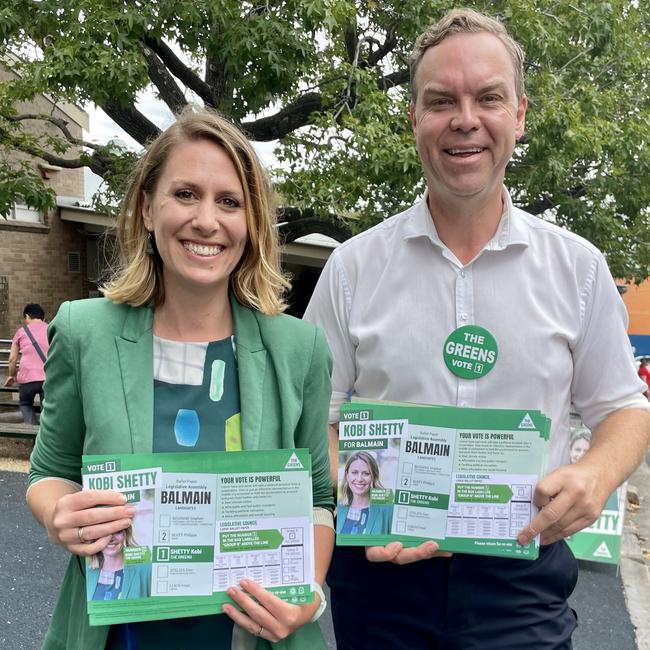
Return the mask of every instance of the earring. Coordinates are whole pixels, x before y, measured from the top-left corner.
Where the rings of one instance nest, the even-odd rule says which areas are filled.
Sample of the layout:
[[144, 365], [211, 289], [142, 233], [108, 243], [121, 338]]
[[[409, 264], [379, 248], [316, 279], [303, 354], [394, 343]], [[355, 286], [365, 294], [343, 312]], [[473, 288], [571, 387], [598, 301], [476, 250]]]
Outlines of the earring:
[[146, 252], [149, 256], [154, 254], [154, 248], [155, 244], [152, 232], [149, 232], [148, 234], [147, 241]]

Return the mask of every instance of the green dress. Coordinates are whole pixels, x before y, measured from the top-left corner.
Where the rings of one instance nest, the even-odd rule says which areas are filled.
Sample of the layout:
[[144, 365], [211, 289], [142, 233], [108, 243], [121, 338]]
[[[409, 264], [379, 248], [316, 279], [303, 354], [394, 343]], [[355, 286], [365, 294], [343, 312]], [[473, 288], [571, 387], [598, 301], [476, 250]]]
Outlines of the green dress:
[[[184, 343], [154, 337], [154, 419], [153, 452], [216, 451], [241, 449], [239, 384], [232, 338], [206, 343]], [[217, 650], [230, 650], [232, 642], [233, 621], [224, 614], [211, 616], [191, 617], [111, 626], [105, 650], [162, 650], [166, 649], [201, 650], [208, 647]]]

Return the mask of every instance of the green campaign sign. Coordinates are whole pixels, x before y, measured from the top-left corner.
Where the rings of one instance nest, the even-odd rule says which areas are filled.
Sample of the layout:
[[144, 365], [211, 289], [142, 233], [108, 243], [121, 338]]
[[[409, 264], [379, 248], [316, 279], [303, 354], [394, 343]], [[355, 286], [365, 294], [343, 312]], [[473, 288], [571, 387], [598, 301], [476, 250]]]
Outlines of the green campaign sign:
[[454, 330], [447, 339], [443, 348], [443, 358], [449, 370], [456, 375], [464, 379], [477, 379], [489, 373], [495, 365], [498, 355], [498, 347], [495, 339], [489, 331], [476, 325], [467, 325]]
[[267, 449], [257, 451], [158, 453], [83, 457], [83, 490], [92, 489], [98, 485], [111, 485], [123, 494], [136, 510], [132, 526], [113, 545], [124, 557], [124, 585], [134, 584], [138, 589], [123, 588], [119, 598], [103, 600], [102, 588], [98, 588], [98, 570], [86, 559], [86, 593], [88, 621], [91, 626], [169, 619], [215, 614], [229, 599], [228, 588], [240, 582], [242, 567], [254, 566], [257, 580], [287, 602], [300, 605], [313, 601], [313, 508], [310, 453], [305, 449]]
[[[436, 541], [443, 551], [467, 553], [532, 560], [539, 555], [539, 538], [535, 539], [525, 549], [517, 544], [516, 533], [532, 520], [536, 512], [533, 501], [534, 489], [546, 467], [551, 422], [542, 412], [531, 409], [483, 409], [369, 400], [353, 397], [352, 402], [342, 405], [339, 429], [338, 500], [340, 511], [336, 541], [339, 546], [385, 545], [398, 540], [406, 547], [417, 545], [427, 538]], [[355, 480], [353, 494], [362, 493], [369, 501], [368, 527], [355, 526], [361, 517], [356, 511], [350, 516], [350, 491]], [[463, 346], [490, 342], [484, 330], [473, 327], [457, 331]], [[371, 411], [374, 420], [360, 419], [357, 414]], [[487, 363], [495, 362], [495, 355], [484, 355]], [[366, 479], [358, 482], [355, 473], [365, 473]]]

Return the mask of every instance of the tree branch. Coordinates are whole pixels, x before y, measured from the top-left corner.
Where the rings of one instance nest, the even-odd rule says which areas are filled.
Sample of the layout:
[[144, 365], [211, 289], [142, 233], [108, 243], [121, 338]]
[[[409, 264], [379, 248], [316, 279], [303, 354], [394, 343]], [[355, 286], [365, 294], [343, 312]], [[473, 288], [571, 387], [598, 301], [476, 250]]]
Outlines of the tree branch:
[[176, 116], [188, 103], [182, 92], [165, 66], [153, 50], [146, 45], [142, 48], [148, 67], [149, 75], [152, 81], [158, 90], [162, 99], [172, 112]]
[[14, 137], [7, 129], [0, 128], [0, 138], [6, 142], [10, 143], [11, 147], [29, 155], [39, 158], [52, 165], [70, 169], [80, 168], [86, 164], [81, 157], [70, 159], [63, 158], [28, 142], [21, 142]]
[[387, 32], [385, 41], [375, 51], [371, 51], [368, 57], [368, 62], [369, 66], [373, 67], [395, 48], [397, 44], [397, 32], [395, 26], [391, 26]]
[[144, 38], [145, 45], [152, 49], [171, 73], [182, 83], [194, 92], [207, 104], [212, 105], [213, 100], [212, 91], [209, 85], [205, 82], [178, 58], [167, 44], [160, 40], [147, 35]]
[[328, 236], [339, 242], [343, 242], [352, 237], [352, 231], [335, 216], [331, 215], [319, 216], [311, 209], [302, 210], [295, 207], [283, 207], [278, 210], [279, 232], [283, 243], [290, 243], [301, 237], [309, 234], [316, 233]]
[[[557, 201], [553, 201], [550, 195], [545, 194], [537, 200], [521, 208], [522, 209], [532, 215], [538, 215], [547, 210], [555, 208], [557, 205]], [[571, 199], [579, 199], [586, 195], [589, 189], [586, 184], [565, 191], [564, 195]]]
[[346, 28], [344, 34], [344, 41], [348, 62], [353, 64], [356, 59], [356, 55], [358, 44], [358, 36], [356, 30], [356, 20], [353, 24], [349, 24]]
[[[209, 47], [206, 54], [205, 71], [205, 81], [210, 90], [212, 99], [210, 103], [214, 107], [228, 113], [229, 105], [233, 97], [233, 90], [223, 61], [216, 52], [211, 52]], [[221, 39], [220, 26], [215, 24], [212, 29], [214, 35], [210, 42], [216, 43]]]
[[409, 68], [404, 68], [406, 69], [399, 70], [382, 77], [378, 80], [378, 87], [382, 90], [386, 91], [393, 87], [399, 86], [409, 81], [410, 75]]
[[99, 105], [109, 117], [140, 144], [144, 145], [155, 137], [160, 133], [160, 129], [141, 113], [133, 105], [126, 107], [122, 107], [116, 102], [109, 100]]
[[555, 204], [549, 196], [545, 195], [538, 200], [525, 206], [522, 206], [521, 209], [530, 214], [534, 215], [538, 215], [549, 209], [555, 208]]
[[286, 106], [274, 115], [249, 122], [241, 123], [242, 127], [254, 141], [268, 141], [281, 138], [299, 128], [311, 123], [310, 117], [312, 113], [321, 111], [323, 107], [322, 96], [318, 93], [307, 93], [291, 104]]
[[210, 103], [214, 108], [219, 109], [232, 100], [232, 89], [222, 61], [218, 56], [206, 56], [205, 71], [206, 82], [211, 90], [211, 99]]
[[[250, 122], [241, 123], [242, 128], [248, 133], [252, 140], [259, 141], [267, 141], [281, 138], [299, 128], [311, 123], [310, 115], [315, 112], [319, 112], [329, 107], [324, 106], [321, 93], [314, 92], [305, 94], [273, 115]], [[401, 85], [409, 80], [409, 72], [407, 68], [381, 77], [378, 81], [378, 87], [385, 91], [393, 87]]]
[[[93, 172], [101, 177], [112, 168], [112, 161], [100, 151], [94, 151], [91, 155], [74, 158], [66, 158], [53, 154], [49, 151], [36, 146], [22, 143], [14, 143], [13, 148], [29, 155], [40, 159], [51, 165], [67, 169], [76, 169], [87, 167]], [[0, 137], [6, 137], [7, 134], [0, 129]]]
[[48, 114], [21, 114], [23, 115], [2, 116], [7, 122], [17, 122], [27, 120], [35, 120], [46, 121], [57, 127], [63, 134], [66, 140], [71, 144], [81, 147], [86, 147], [95, 150], [101, 149], [102, 145], [91, 143], [73, 136], [67, 127], [68, 123], [67, 121]]

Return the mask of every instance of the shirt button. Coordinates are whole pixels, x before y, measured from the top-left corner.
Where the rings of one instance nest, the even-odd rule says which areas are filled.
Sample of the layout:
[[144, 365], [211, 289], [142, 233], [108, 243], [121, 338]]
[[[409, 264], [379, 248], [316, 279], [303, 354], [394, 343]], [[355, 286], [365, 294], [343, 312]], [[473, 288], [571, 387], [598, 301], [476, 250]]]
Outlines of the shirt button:
[[465, 313], [461, 313], [460, 316], [460, 320], [465, 321], [467, 320], [467, 314]]
[[465, 276], [465, 271], [463, 270], [461, 270], [460, 275], [463, 279]]

